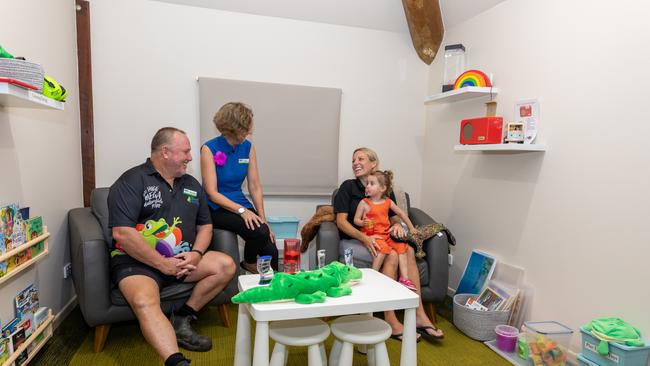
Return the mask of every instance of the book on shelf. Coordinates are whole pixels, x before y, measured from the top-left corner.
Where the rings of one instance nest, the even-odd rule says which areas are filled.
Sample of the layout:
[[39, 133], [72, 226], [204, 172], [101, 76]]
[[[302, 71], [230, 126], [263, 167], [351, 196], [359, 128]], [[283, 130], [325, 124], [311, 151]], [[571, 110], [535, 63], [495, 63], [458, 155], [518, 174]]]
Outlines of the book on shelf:
[[3, 234], [4, 238], [4, 247], [6, 251], [10, 250], [14, 248], [12, 241], [12, 237], [14, 226], [14, 221], [15, 213], [17, 210], [17, 204], [10, 204], [0, 208], [0, 228]]
[[16, 316], [20, 319], [26, 334], [29, 337], [36, 329], [34, 320], [34, 316], [39, 308], [39, 299], [37, 287], [33, 284], [31, 284], [17, 294], [15, 298]]
[[4, 325], [1, 329], [2, 333], [2, 337], [6, 338], [10, 338], [13, 333], [18, 329], [18, 325], [20, 321], [20, 319], [15, 317], [12, 321]]
[[12, 352], [12, 350], [10, 350], [10, 340], [11, 339], [2, 337], [1, 339], [0, 337], [0, 364], [1, 364], [5, 363], [7, 359], [8, 359]]
[[29, 241], [34, 239], [43, 234], [43, 220], [42, 216], [37, 216], [29, 219], [25, 221], [26, 240]]
[[[11, 338], [13, 345], [13, 352], [19, 349], [20, 346], [26, 341], [27, 337], [24, 329], [19, 327], [11, 336]], [[27, 358], [27, 352], [23, 351], [16, 359], [15, 364], [17, 366], [21, 365]]]

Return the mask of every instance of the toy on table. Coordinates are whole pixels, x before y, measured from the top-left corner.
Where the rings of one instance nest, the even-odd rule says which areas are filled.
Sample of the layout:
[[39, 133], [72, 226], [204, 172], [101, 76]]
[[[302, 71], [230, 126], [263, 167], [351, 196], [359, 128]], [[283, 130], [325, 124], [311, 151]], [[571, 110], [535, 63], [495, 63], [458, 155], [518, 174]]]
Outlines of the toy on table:
[[319, 269], [311, 271], [303, 271], [293, 274], [280, 272], [275, 274], [269, 286], [254, 287], [239, 293], [232, 298], [232, 303], [258, 303], [283, 300], [294, 300], [298, 303], [305, 304], [324, 302], [326, 297], [338, 297], [350, 295], [352, 291], [348, 282], [362, 279], [362, 273], [359, 269], [335, 261]]
[[534, 366], [566, 366], [567, 358], [566, 352], [562, 350], [555, 341], [544, 336], [527, 333], [524, 333], [519, 336], [517, 349], [519, 357], [523, 359], [532, 359]]
[[259, 275], [260, 273], [260, 278], [259, 285], [268, 285], [272, 280], [274, 276], [274, 272], [271, 264], [272, 256], [269, 255], [265, 256], [259, 256], [257, 260], [257, 268]]
[[454, 89], [458, 89], [469, 86], [478, 87], [491, 87], [492, 85], [489, 77], [483, 72], [479, 70], [468, 70], [459, 75], [454, 84]]

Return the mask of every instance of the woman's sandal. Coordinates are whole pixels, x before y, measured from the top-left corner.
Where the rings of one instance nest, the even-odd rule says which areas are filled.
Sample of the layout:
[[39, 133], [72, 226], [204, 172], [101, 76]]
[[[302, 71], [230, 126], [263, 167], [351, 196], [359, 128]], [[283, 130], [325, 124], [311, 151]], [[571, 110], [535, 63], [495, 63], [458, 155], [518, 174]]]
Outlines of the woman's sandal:
[[[401, 333], [397, 333], [399, 334], [391, 334], [390, 338], [401, 342], [403, 339], [403, 334]], [[416, 336], [416, 343], [418, 343], [420, 342], [422, 337], [420, 336]]]
[[430, 342], [432, 342], [443, 339], [445, 334], [438, 336], [430, 334], [427, 330], [430, 329], [434, 331], [441, 330], [435, 326], [423, 326], [421, 327], [416, 327], [416, 331], [425, 339]]

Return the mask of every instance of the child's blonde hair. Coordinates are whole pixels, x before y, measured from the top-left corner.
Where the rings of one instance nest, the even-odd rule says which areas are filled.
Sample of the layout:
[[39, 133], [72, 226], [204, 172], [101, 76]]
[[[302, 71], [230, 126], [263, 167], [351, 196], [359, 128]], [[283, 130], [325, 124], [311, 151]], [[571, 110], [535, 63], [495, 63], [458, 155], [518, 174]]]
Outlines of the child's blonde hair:
[[384, 195], [385, 197], [389, 196], [392, 192], [393, 187], [392, 183], [394, 175], [392, 171], [388, 170], [382, 171], [378, 170], [369, 174], [376, 177], [380, 185], [386, 188]]

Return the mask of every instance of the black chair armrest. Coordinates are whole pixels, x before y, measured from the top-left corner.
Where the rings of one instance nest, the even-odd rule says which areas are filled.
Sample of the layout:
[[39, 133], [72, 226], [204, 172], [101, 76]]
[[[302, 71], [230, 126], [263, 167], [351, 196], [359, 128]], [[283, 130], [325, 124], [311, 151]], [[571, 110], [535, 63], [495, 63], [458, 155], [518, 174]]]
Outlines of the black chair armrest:
[[410, 220], [412, 221], [413, 225], [428, 225], [436, 223], [436, 221], [423, 211], [418, 208], [411, 207], [409, 210], [408, 215]]
[[318, 232], [316, 236], [316, 250], [325, 249], [326, 253], [325, 263], [330, 263], [339, 259], [339, 243], [340, 239], [338, 229], [334, 222], [323, 222], [320, 226]]
[[218, 229], [213, 229], [212, 241], [209, 249], [221, 252], [226, 254], [233, 258], [233, 259], [238, 266], [240, 260], [239, 257], [239, 251], [237, 235], [234, 233], [226, 230]]
[[[221, 252], [231, 257], [238, 269], [240, 260], [237, 235], [234, 233], [226, 230], [218, 229], [213, 229], [212, 241], [209, 249], [212, 250]], [[238, 293], [237, 281], [238, 277], [236, 274], [223, 291], [223, 296], [219, 295], [212, 303], [216, 304], [227, 303], [231, 297]]]
[[88, 325], [92, 327], [105, 322], [105, 315], [111, 306], [110, 298], [111, 284], [109, 270], [109, 254], [107, 244], [104, 238], [100, 224], [92, 213], [90, 208], [77, 208], [71, 210], [68, 215], [68, 220], [70, 243], [70, 253], [72, 269], [72, 276], [80, 308]]
[[[448, 264], [449, 243], [446, 235], [443, 231], [440, 235], [436, 235], [423, 243], [423, 249], [426, 254], [425, 259], [428, 265], [429, 285], [425, 295], [423, 289], [423, 298], [427, 297], [426, 301], [435, 302], [443, 302], [447, 293], [449, 271]], [[428, 225], [437, 222], [423, 211], [417, 208], [409, 208], [409, 217], [414, 225]]]

